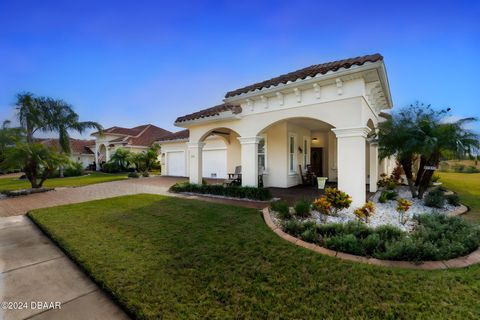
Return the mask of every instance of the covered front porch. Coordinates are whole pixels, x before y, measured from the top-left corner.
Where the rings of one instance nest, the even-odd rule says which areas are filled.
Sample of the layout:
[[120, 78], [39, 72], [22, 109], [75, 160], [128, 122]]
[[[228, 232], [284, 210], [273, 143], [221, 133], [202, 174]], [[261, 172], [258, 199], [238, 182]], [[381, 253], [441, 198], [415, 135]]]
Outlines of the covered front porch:
[[367, 135], [373, 128], [373, 124], [369, 123], [363, 127], [337, 129], [329, 123], [316, 119], [304, 117], [293, 117], [268, 124], [255, 135], [246, 137], [230, 128], [221, 127], [211, 129], [203, 135], [198, 143], [189, 142], [188, 146], [190, 182], [200, 184], [204, 176], [202, 152], [206, 142], [214, 136], [219, 137], [225, 143], [228, 173], [240, 173], [241, 186], [261, 186], [270, 188], [275, 196], [289, 200], [318, 197], [321, 191], [306, 178], [307, 173], [312, 176], [328, 178], [326, 186], [335, 186], [352, 196], [354, 205], [361, 205], [366, 199], [367, 192], [375, 192], [379, 173], [378, 149], [375, 143], [367, 139]]

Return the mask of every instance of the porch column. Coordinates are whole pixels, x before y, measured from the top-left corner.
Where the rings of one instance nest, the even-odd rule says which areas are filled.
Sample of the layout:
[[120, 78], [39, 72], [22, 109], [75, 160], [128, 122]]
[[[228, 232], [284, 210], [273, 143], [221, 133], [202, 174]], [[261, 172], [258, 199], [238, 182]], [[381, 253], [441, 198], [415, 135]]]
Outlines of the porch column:
[[98, 144], [95, 144], [95, 164], [96, 168], [95, 166], [96, 171], [100, 171], [100, 166], [98, 158], [98, 152], [99, 152], [98, 148]]
[[338, 179], [338, 189], [347, 193], [352, 197], [352, 202], [351, 206], [356, 207], [362, 206], [365, 202], [366, 198], [366, 167], [365, 163], [366, 153], [366, 137], [370, 129], [367, 127], [353, 127], [351, 128], [342, 128], [332, 129], [337, 138], [337, 157]]
[[241, 145], [241, 155], [242, 177], [242, 186], [249, 186], [258, 187], [258, 144], [261, 138], [257, 136], [253, 136], [251, 137], [238, 137]]
[[188, 143], [188, 151], [190, 171], [189, 172], [189, 179], [190, 183], [197, 184], [202, 184], [202, 151], [205, 144], [202, 142], [197, 143]]
[[369, 182], [369, 191], [372, 192], [376, 192], [377, 190], [377, 183], [379, 175], [379, 169], [378, 148], [378, 143], [376, 142], [371, 142], [369, 145], [369, 149], [370, 155], [369, 153], [370, 164], [369, 169], [370, 167], [369, 177], [370, 175]]

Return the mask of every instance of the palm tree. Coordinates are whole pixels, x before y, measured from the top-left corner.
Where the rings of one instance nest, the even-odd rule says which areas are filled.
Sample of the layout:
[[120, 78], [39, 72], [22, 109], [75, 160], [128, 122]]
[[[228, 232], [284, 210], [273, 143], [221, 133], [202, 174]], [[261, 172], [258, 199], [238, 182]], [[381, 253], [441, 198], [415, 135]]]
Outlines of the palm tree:
[[132, 163], [134, 159], [134, 155], [128, 150], [120, 148], [115, 151], [110, 158], [109, 162], [114, 164], [120, 171], [127, 171], [128, 168]]
[[[451, 122], [446, 122], [444, 117], [428, 119], [420, 124], [421, 132], [422, 130], [424, 144], [421, 153], [425, 165], [420, 168], [418, 177], [419, 183], [418, 197], [422, 198], [430, 183], [431, 178], [433, 174], [433, 170], [425, 170], [424, 166], [431, 166], [438, 167], [441, 157], [450, 152], [454, 153], [459, 158], [463, 157], [466, 155], [470, 155], [480, 147], [479, 135], [465, 128], [466, 124], [477, 121], [475, 117], [470, 117]], [[448, 110], [441, 113], [449, 112]]]

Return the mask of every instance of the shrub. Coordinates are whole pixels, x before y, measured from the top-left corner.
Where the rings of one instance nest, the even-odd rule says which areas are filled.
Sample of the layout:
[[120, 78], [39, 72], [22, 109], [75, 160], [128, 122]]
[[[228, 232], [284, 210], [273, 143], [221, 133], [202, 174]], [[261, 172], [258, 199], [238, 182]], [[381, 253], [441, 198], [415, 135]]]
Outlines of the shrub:
[[396, 209], [399, 214], [399, 219], [400, 223], [405, 224], [406, 222], [406, 218], [405, 214], [410, 208], [412, 204], [412, 202], [408, 201], [409, 200], [403, 198], [399, 198], [397, 201], [397, 207]]
[[364, 219], [365, 223], [369, 223], [368, 222], [369, 217], [373, 215], [375, 212], [375, 206], [373, 202], [371, 201], [366, 202], [361, 208], [357, 208], [354, 212], [358, 219]]
[[264, 201], [268, 200], [272, 198], [272, 196], [269, 190], [264, 188], [248, 187], [233, 186], [229, 186], [225, 187], [221, 185], [206, 185], [192, 184], [188, 182], [183, 182], [181, 183], [177, 183], [170, 187], [170, 191], [178, 193], [184, 192], [188, 192], [204, 194], [218, 195], [237, 198], [245, 198]]
[[445, 196], [443, 191], [437, 188], [434, 188], [428, 192], [424, 199], [424, 204], [429, 207], [439, 208], [443, 208], [445, 204]]
[[65, 177], [69, 177], [78, 176], [84, 175], [85, 171], [84, 172], [83, 164], [78, 162], [74, 162], [65, 168], [63, 173]]
[[296, 216], [304, 218], [310, 216], [310, 213], [311, 205], [310, 201], [303, 199], [299, 199], [301, 200], [297, 200], [294, 205], [295, 214]]
[[283, 231], [289, 234], [297, 237], [305, 231], [305, 224], [297, 220], [288, 220], [290, 221], [286, 221], [283, 226]]
[[456, 194], [448, 194], [450, 195], [445, 196], [445, 198], [448, 203], [449, 204], [455, 206], [459, 206], [460, 204], [460, 200], [458, 195]]
[[314, 200], [313, 205], [318, 211], [324, 214], [329, 215], [335, 215], [339, 211], [343, 209], [349, 208], [352, 201], [350, 196], [344, 192], [339, 190], [335, 188], [325, 188], [325, 195], [318, 199]]
[[386, 185], [386, 189], [389, 190], [394, 190], [396, 188], [397, 184], [396, 182], [392, 181], [388, 181]]
[[480, 171], [480, 170], [479, 170], [474, 166], [468, 166], [465, 170], [466, 173], [479, 173]]
[[317, 243], [333, 250], [354, 254], [371, 256], [381, 259], [414, 261], [418, 262], [428, 260], [443, 260], [465, 255], [477, 249], [480, 244], [480, 227], [470, 223], [459, 217], [449, 217], [444, 215], [424, 214], [414, 218], [418, 223], [418, 227], [409, 235], [395, 227], [386, 225], [373, 229], [358, 221], [352, 221], [348, 223], [318, 224], [311, 222], [301, 222], [297, 220], [289, 220], [282, 226], [285, 232], [309, 242]]
[[464, 172], [465, 166], [466, 165], [460, 164], [453, 164], [451, 167], [454, 172], [460, 173]]
[[340, 235], [329, 238], [325, 241], [325, 245], [329, 248], [333, 250], [359, 255], [364, 255], [365, 251], [360, 241], [352, 234], [347, 234], [343, 235]]
[[129, 178], [138, 178], [141, 176], [136, 172], [130, 172], [128, 175]]
[[289, 204], [284, 201], [272, 201], [270, 205], [271, 210], [276, 211], [280, 219], [289, 219], [293, 216], [290, 213], [289, 208]]
[[431, 178], [431, 182], [434, 183], [438, 182], [440, 180], [440, 176], [437, 174], [433, 174]]
[[101, 166], [101, 171], [107, 173], [116, 173], [121, 172], [120, 168], [118, 167], [116, 163], [110, 162], [106, 163], [103, 163]]
[[383, 190], [378, 200], [381, 203], [386, 203], [388, 199], [389, 200], [393, 200], [397, 198], [398, 197], [398, 193], [396, 191], [392, 190], [385, 190], [384, 192]]
[[149, 177], [150, 175], [148, 171], [144, 171], [143, 173], [142, 171], [142, 176], [145, 177]]
[[387, 201], [387, 194], [386, 192], [382, 192], [378, 200], [380, 204], [381, 203], [386, 203]]

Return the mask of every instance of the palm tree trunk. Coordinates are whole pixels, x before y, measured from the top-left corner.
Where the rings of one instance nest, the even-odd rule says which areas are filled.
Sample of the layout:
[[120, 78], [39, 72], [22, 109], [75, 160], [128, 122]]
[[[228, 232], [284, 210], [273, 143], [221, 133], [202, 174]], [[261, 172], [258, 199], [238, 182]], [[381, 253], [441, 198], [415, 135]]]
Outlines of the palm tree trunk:
[[[434, 173], [434, 170], [425, 170], [420, 181], [418, 193], [418, 199], [422, 199], [424, 194], [428, 188], [430, 184], [431, 179]], [[427, 160], [426, 161], [425, 165], [430, 166], [438, 166], [440, 154], [439, 153], [435, 153]]]
[[407, 178], [407, 181], [412, 197], [416, 197], [417, 193], [416, 194], [416, 189], [414, 185], [412, 168], [412, 164], [413, 162], [411, 157], [404, 157], [399, 160], [399, 161], [404, 171]]
[[420, 180], [421, 182], [422, 177], [425, 172], [424, 166], [426, 165], [426, 158], [423, 156], [421, 156], [418, 171], [416, 176], [415, 185], [417, 188], [420, 184]]

